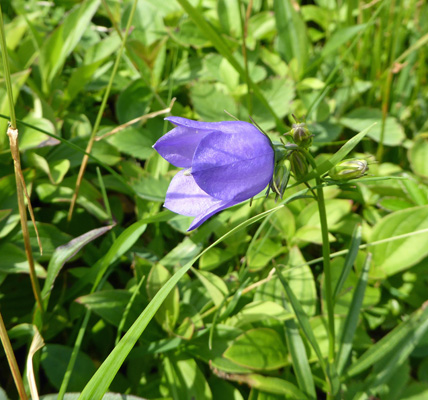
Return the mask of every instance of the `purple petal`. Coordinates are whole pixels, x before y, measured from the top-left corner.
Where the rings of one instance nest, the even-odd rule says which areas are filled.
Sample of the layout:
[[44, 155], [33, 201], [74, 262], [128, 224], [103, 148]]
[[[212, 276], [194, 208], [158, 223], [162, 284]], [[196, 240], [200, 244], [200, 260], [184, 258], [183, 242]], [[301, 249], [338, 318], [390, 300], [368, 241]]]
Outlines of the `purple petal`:
[[220, 131], [226, 133], [234, 133], [239, 130], [244, 132], [248, 130], [249, 125], [255, 129], [252, 125], [246, 122], [238, 121], [232, 121], [210, 122], [204, 122], [196, 121], [180, 117], [171, 116], [164, 119], [167, 120], [175, 125], [180, 126], [184, 128], [189, 128], [201, 130]]
[[221, 200], [213, 198], [199, 188], [191, 175], [184, 175], [184, 171], [179, 171], [172, 180], [170, 184], [167, 192], [164, 206], [175, 213], [188, 216], [197, 216], [204, 213], [208, 209], [214, 206], [226, 204]]
[[175, 213], [183, 215], [196, 217], [193, 221], [188, 230], [192, 230], [198, 227], [210, 217], [216, 213], [238, 203], [233, 201], [226, 201], [215, 199], [207, 194], [198, 187], [191, 175], [184, 175], [184, 171], [179, 171], [172, 180], [168, 189], [164, 206]]
[[231, 122], [234, 130], [227, 133], [221, 132], [214, 132], [204, 138], [199, 144], [195, 152], [192, 164], [192, 174], [197, 185], [208, 194], [218, 199], [243, 201], [257, 194], [264, 189], [272, 178], [274, 166], [274, 152], [271, 146], [269, 139], [256, 129], [253, 125], [243, 122]]
[[215, 205], [208, 209], [203, 213], [202, 213], [195, 218], [192, 222], [192, 223], [188, 229], [188, 232], [197, 228], [208, 219], [213, 215], [225, 209], [233, 206], [234, 205], [239, 203], [239, 201], [232, 200], [232, 201], [227, 202], [223, 202], [218, 205]]
[[157, 141], [153, 147], [162, 157], [175, 166], [185, 168], [190, 168], [194, 153], [201, 140], [208, 135], [210, 131], [179, 126], [173, 129], [164, 135]]

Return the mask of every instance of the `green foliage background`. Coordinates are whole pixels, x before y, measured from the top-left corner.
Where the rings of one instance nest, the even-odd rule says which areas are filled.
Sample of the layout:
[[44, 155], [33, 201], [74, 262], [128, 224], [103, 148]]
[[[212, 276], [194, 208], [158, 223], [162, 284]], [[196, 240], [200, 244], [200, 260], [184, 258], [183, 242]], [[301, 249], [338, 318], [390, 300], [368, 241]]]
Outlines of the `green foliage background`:
[[[357, 1], [227, 0], [138, 0], [128, 39], [103, 112], [98, 138], [121, 125], [119, 131], [95, 142], [71, 222], [66, 217], [83, 155], [105, 92], [133, 4], [132, 0], [60, 0], [53, 2], [10, 0], [2, 3], [18, 124], [22, 163], [44, 249], [40, 255], [33, 227], [29, 222], [34, 257], [47, 312], [42, 321], [37, 319], [20, 225], [12, 163], [6, 132], [9, 111], [4, 79], [0, 79], [0, 306], [22, 372], [36, 324], [46, 344], [34, 359], [40, 394], [97, 390], [88, 381], [116, 346], [118, 357], [104, 365], [115, 372], [109, 391], [151, 399], [278, 399], [324, 398], [326, 389], [318, 356], [297, 323], [289, 298], [273, 268], [278, 265], [306, 315], [323, 358], [328, 351], [321, 252], [321, 231], [316, 202], [307, 196], [303, 184], [286, 190], [286, 207], [262, 197], [224, 211], [193, 232], [185, 233], [191, 219], [166, 211], [162, 206], [168, 184], [176, 170], [156, 154], [151, 145], [172, 127], [161, 115], [122, 126], [135, 118], [167, 108], [175, 97], [171, 114], [204, 121], [231, 120], [224, 110], [244, 121], [250, 116], [276, 141], [289, 129], [292, 113], [305, 120], [315, 137], [313, 146], [318, 164], [330, 158], [343, 143], [376, 122], [353, 155], [370, 161], [369, 176], [345, 185], [325, 187], [333, 272], [333, 288], [341, 278], [347, 252], [341, 251], [363, 244], [337, 294], [335, 309], [338, 351], [351, 344], [345, 334], [349, 315], [355, 320], [355, 336], [351, 335], [352, 349], [343, 359], [340, 398], [424, 399], [428, 397], [428, 314], [426, 310], [428, 275], [428, 85], [427, 80], [428, 4], [420, 0]], [[182, 276], [153, 317], [143, 315], [137, 337], [119, 342], [145, 308], [176, 271]], [[0, 399], [17, 397], [4, 355], [0, 349]], [[366, 276], [362, 272], [368, 248], [374, 259]], [[73, 370], [67, 367], [74, 348], [80, 347]], [[361, 293], [361, 309], [354, 310], [356, 293]], [[67, 368], [71, 374], [67, 388], [63, 382]], [[295, 359], [307, 360], [307, 367], [296, 365]], [[219, 238], [219, 244], [200, 254]]]

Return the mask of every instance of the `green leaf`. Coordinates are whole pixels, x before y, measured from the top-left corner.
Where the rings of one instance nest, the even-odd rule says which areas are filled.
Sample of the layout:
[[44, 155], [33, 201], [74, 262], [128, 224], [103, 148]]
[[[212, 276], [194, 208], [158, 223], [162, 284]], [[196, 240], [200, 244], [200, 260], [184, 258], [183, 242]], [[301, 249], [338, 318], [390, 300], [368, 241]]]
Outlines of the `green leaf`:
[[[118, 327], [124, 314], [127, 305], [130, 301], [133, 294], [125, 290], [104, 290], [79, 297], [76, 301], [81, 304], [85, 305], [88, 309], [98, 315], [106, 321], [116, 327]], [[141, 295], [137, 295], [137, 296], [129, 311], [129, 313], [125, 322], [125, 329], [128, 329], [145, 305], [145, 303]]]
[[[403, 355], [402, 351], [407, 353], [409, 349], [413, 350], [419, 340], [428, 329], [428, 307], [424, 307], [416, 311], [406, 320], [402, 322], [390, 332], [371, 347], [348, 368], [346, 372], [346, 377], [352, 377], [364, 371], [376, 363], [381, 362], [385, 360], [389, 360], [397, 354], [400, 359]], [[390, 368], [386, 368], [384, 372], [387, 373]]]
[[199, 271], [193, 268], [191, 269], [204, 286], [212, 300], [214, 304], [218, 307], [223, 303], [223, 301], [228, 294], [228, 289], [226, 283], [218, 276], [208, 271]]
[[[373, 109], [365, 107], [354, 109], [354, 110], [342, 117], [339, 122], [350, 129], [356, 131], [358, 131], [371, 124], [376, 123], [378, 124], [369, 131], [368, 136], [377, 142], [381, 141], [380, 140], [382, 125], [382, 111], [377, 109]], [[394, 117], [390, 116], [386, 118], [384, 138], [383, 143], [389, 146], [399, 146], [405, 138], [404, 130]]]
[[[155, 317], [159, 324], [168, 332], [172, 332], [179, 316], [179, 292], [176, 286], [165, 299], [156, 314]], [[165, 284], [171, 277], [171, 275], [167, 269], [162, 265], [158, 263], [153, 266], [147, 279], [147, 294], [151, 300], [156, 294]]]
[[288, 364], [287, 351], [282, 339], [275, 330], [267, 328], [257, 328], [245, 332], [245, 333], [237, 338], [228, 349], [224, 352], [223, 356], [235, 363], [254, 370], [267, 371], [276, 369], [284, 366]]
[[[72, 353], [72, 348], [57, 344], [46, 344], [41, 353], [41, 365], [50, 382], [56, 389], [60, 388], [62, 380], [66, 371], [67, 365]], [[72, 372], [68, 388], [71, 391], [81, 391], [96, 369], [94, 364], [90, 358], [85, 353], [79, 352], [76, 361], [75, 367]]]
[[61, 70], [67, 58], [79, 42], [100, 4], [100, 0], [88, 0], [77, 6], [68, 14], [63, 23], [44, 43], [40, 52], [40, 63], [44, 84], [43, 90], [47, 92], [54, 78]]
[[345, 28], [339, 29], [333, 33], [333, 34], [327, 41], [322, 50], [321, 55], [322, 58], [325, 58], [333, 53], [343, 45], [347, 42], [351, 40], [360, 32], [366, 29], [367, 24], [359, 24], [361, 25], [350, 26]]
[[45, 298], [45, 307], [47, 307], [49, 299], [49, 295], [53, 288], [54, 282], [60, 271], [66, 262], [80, 251], [84, 246], [105, 233], [110, 230], [113, 226], [107, 226], [92, 230], [72, 240], [66, 244], [59, 247], [55, 250], [48, 265], [46, 279], [41, 293], [43, 298]]
[[254, 301], [244, 306], [237, 314], [236, 314], [228, 319], [227, 323], [234, 326], [239, 327], [256, 322], [261, 321], [268, 319], [272, 319], [280, 321], [285, 321], [293, 318], [293, 314], [285, 310], [283, 307], [276, 303], [271, 301]]
[[[127, 356], [139, 338], [162, 304], [165, 299], [171, 292], [178, 282], [204, 252], [178, 270], [160, 289], [148, 305], [133, 324], [94, 375], [81, 394], [78, 400], [100, 400], [110, 385]], [[283, 206], [279, 206], [249, 219], [232, 229], [203, 251], [207, 251], [236, 232], [280, 209]]]
[[166, 379], [170, 388], [170, 394], [172, 398], [177, 400], [184, 399], [201, 399], [212, 400], [212, 393], [203, 373], [201, 372], [194, 359], [170, 356], [165, 358], [163, 364], [164, 366]]
[[144, 115], [148, 112], [149, 107], [153, 94], [149, 87], [147, 87], [141, 79], [137, 79], [130, 84], [119, 96], [116, 105], [116, 112], [120, 124], [123, 124]]
[[280, 53], [288, 63], [293, 59], [297, 60], [298, 65], [296, 70], [301, 74], [305, 69], [307, 63], [310, 46], [305, 24], [300, 14], [295, 9], [291, 1], [289, 0], [274, 0], [274, 12], [278, 34], [278, 49]]
[[[0, 266], [0, 273], [8, 274], [13, 273], [30, 273], [30, 271], [25, 251], [11, 243], [2, 243], [0, 246], [0, 257], [1, 261]], [[40, 278], [46, 278], [46, 272], [42, 266], [39, 263], [35, 262], [36, 275]]]
[[285, 380], [276, 377], [264, 376], [256, 374], [249, 374], [242, 376], [237, 375], [236, 380], [240, 382], [244, 382], [251, 387], [268, 393], [275, 394], [283, 396], [287, 399], [304, 400], [308, 397], [293, 384]]
[[418, 175], [428, 179], [428, 165], [427, 161], [428, 157], [428, 136], [424, 135], [419, 135], [413, 142], [412, 146], [408, 152], [408, 156], [412, 170]]
[[428, 206], [420, 206], [398, 211], [383, 218], [375, 225], [371, 238], [372, 242], [382, 240], [386, 240], [386, 243], [379, 244], [373, 247], [372, 251], [373, 255], [374, 270], [377, 270], [389, 276], [409, 268], [417, 263], [428, 255], [428, 247], [426, 246], [427, 234], [416, 235], [405, 238], [392, 241], [388, 241], [387, 239], [396, 236], [428, 228]]
[[304, 343], [300, 335], [298, 327], [294, 320], [287, 320], [285, 323], [285, 332], [287, 341], [287, 345], [290, 353], [293, 368], [300, 389], [312, 400], [316, 400], [316, 392], [313, 377]]
[[369, 253], [366, 258], [361, 275], [354, 293], [352, 301], [345, 322], [340, 342], [340, 345], [337, 357], [337, 370], [339, 375], [341, 374], [344, 368], [352, 349], [352, 345], [359, 318], [367, 284], [368, 276], [371, 260], [371, 254]]

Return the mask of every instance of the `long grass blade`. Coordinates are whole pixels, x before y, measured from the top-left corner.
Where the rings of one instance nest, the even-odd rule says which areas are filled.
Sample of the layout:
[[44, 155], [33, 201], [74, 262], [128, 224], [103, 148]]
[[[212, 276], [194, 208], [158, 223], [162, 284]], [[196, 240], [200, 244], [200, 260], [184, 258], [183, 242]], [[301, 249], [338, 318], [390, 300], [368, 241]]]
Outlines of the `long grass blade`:
[[360, 278], [356, 287], [350, 307], [345, 322], [339, 348], [337, 359], [337, 370], [339, 375], [341, 374], [344, 368], [352, 349], [352, 344], [359, 318], [360, 312], [364, 297], [367, 284], [369, 270], [372, 256], [370, 252], [366, 258], [361, 274]]

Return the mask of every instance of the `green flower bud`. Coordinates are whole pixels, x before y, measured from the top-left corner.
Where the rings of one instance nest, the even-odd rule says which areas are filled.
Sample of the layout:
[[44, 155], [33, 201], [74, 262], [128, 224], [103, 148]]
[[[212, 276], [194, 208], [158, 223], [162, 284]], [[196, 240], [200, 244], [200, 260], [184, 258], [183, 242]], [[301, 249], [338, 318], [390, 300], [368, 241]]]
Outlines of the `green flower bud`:
[[293, 137], [294, 142], [299, 146], [304, 148], [308, 148], [312, 145], [313, 137], [310, 133], [306, 127], [305, 123], [296, 123], [298, 124], [293, 124], [292, 127], [291, 134]]
[[339, 163], [329, 171], [329, 175], [332, 179], [337, 180], [346, 180], [353, 179], [361, 177], [365, 174], [368, 169], [368, 164], [366, 160], [354, 159], [349, 159], [351, 160], [346, 160]]
[[307, 175], [308, 171], [308, 164], [305, 156], [299, 151], [293, 151], [291, 155], [290, 156], [290, 167], [296, 179], [299, 180], [303, 178]]
[[275, 167], [273, 178], [271, 183], [271, 187], [272, 191], [276, 193], [276, 201], [278, 197], [282, 198], [288, 184], [290, 174], [289, 170], [285, 164], [286, 163], [280, 162]]

